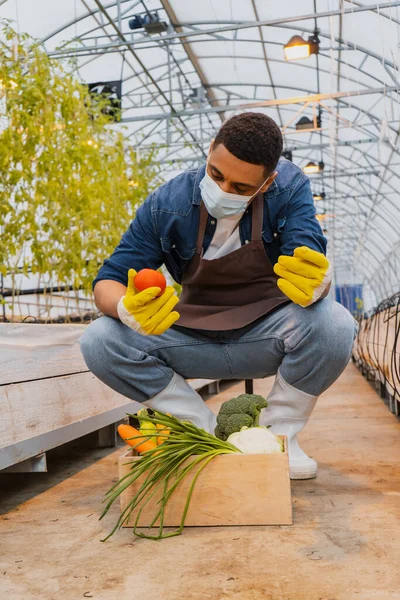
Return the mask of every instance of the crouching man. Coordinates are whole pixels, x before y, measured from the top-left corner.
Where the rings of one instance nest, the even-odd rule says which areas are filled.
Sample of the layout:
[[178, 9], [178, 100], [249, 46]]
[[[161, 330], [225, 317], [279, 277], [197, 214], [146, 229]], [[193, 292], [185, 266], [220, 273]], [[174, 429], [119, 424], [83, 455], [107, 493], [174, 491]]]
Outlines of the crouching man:
[[[245, 113], [233, 117], [223, 125], [212, 142], [206, 164], [183, 173], [157, 189], [146, 199], [111, 257], [106, 259], [94, 282], [95, 303], [104, 316], [89, 325], [81, 341], [82, 352], [89, 369], [108, 386], [131, 399], [192, 422], [213, 433], [216, 419], [185, 378], [229, 379], [260, 378], [276, 374], [267, 409], [263, 409], [260, 424], [272, 424], [272, 432], [288, 436], [290, 472], [293, 479], [312, 478], [317, 474], [317, 463], [298, 447], [296, 436], [305, 426], [319, 395], [337, 379], [349, 361], [356, 327], [355, 321], [344, 307], [326, 298], [330, 284], [330, 266], [326, 255], [326, 240], [317, 221], [309, 181], [297, 166], [281, 158], [282, 138], [279, 127], [268, 116], [258, 113]], [[170, 286], [157, 298], [160, 288], [151, 288], [140, 293], [135, 290], [134, 278], [137, 271], [144, 268], [158, 269], [163, 263], [175, 280], [184, 286], [179, 300]]]

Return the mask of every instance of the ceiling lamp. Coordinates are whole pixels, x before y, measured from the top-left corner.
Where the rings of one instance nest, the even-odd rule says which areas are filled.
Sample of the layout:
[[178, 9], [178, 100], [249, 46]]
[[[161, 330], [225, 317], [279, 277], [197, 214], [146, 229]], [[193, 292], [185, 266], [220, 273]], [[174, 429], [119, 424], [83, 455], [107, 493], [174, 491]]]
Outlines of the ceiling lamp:
[[303, 168], [303, 172], [308, 175], [312, 174], [316, 174], [322, 172], [324, 169], [324, 163], [321, 161], [317, 163], [311, 161]]
[[128, 25], [131, 30], [145, 29], [148, 34], [159, 34], [168, 31], [168, 26], [165, 21], [161, 21], [159, 15], [157, 11], [151, 12], [147, 11], [145, 15], [136, 14], [128, 21]]
[[205, 105], [206, 101], [206, 96], [205, 91], [203, 87], [196, 87], [191, 90], [191, 92], [187, 98], [187, 99], [193, 107], [194, 108], [201, 108]]
[[307, 117], [304, 116], [300, 118], [300, 119], [296, 124], [296, 130], [310, 130], [315, 128], [314, 123], [312, 120]]
[[308, 57], [312, 54], [318, 54], [319, 50], [319, 46], [320, 40], [319, 40], [317, 32], [313, 32], [315, 33], [306, 40], [298, 35], [294, 35], [284, 47], [284, 55], [286, 60], [294, 60], [303, 59]]
[[291, 150], [283, 150], [281, 156], [284, 158], [289, 161], [293, 162], [293, 155]]
[[325, 192], [322, 192], [318, 194], [317, 193], [313, 194], [313, 197], [314, 201], [317, 201], [325, 199], [326, 195]]
[[321, 128], [322, 120], [322, 114], [321, 107], [318, 108], [318, 113], [314, 115], [313, 120], [305, 116], [301, 117], [296, 124], [296, 130], [313, 130]]
[[331, 219], [336, 217], [336, 214], [331, 214], [323, 212], [316, 214], [316, 218], [319, 222], [323, 222], [326, 220]]

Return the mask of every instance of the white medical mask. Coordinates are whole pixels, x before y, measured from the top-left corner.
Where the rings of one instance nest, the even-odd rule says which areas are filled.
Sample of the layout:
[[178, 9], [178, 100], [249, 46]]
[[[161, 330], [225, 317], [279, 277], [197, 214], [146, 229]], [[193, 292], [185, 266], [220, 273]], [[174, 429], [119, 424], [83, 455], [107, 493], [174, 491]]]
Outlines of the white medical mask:
[[205, 175], [199, 184], [203, 201], [208, 212], [214, 218], [219, 219], [241, 214], [245, 212], [248, 204], [264, 185], [268, 178], [263, 182], [255, 194], [248, 196], [224, 192], [216, 182], [208, 175], [206, 166]]

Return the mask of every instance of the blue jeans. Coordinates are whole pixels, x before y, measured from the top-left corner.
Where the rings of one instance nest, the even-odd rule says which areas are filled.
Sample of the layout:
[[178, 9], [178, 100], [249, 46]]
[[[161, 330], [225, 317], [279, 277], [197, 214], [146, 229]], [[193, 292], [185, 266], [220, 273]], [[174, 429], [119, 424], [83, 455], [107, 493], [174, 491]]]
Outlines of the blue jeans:
[[81, 339], [81, 350], [88, 368], [107, 385], [130, 399], [143, 402], [161, 392], [169, 383], [175, 371], [185, 378], [236, 379], [262, 378], [275, 374], [279, 368], [283, 379], [296, 388], [311, 395], [319, 395], [335, 381], [348, 363], [358, 324], [343, 306], [328, 299], [324, 299], [306, 308], [291, 303], [241, 329], [226, 331], [204, 331], [174, 326], [160, 336], [144, 336], [132, 330], [117, 319], [105, 316], [91, 322]]

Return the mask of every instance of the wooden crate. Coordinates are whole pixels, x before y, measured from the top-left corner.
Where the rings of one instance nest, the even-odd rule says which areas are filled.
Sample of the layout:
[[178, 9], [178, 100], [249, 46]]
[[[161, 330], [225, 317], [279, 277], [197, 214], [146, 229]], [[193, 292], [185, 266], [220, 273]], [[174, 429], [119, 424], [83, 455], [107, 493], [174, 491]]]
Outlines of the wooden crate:
[[[186, 526], [255, 525], [289, 525], [293, 523], [288, 458], [286, 443], [286, 437], [283, 436], [285, 452], [278, 454], [258, 455], [233, 454], [216, 456], [203, 470], [197, 480], [186, 519]], [[165, 511], [164, 526], [179, 526], [193, 474], [189, 474], [179, 485], [169, 501]], [[143, 510], [139, 525], [148, 526], [156, 513], [156, 503], [160, 498], [155, 495]], [[132, 461], [140, 460], [130, 448], [119, 460], [119, 476], [123, 476], [129, 472]], [[140, 480], [128, 487], [120, 496], [121, 510], [125, 508], [140, 486]], [[134, 513], [125, 527], [132, 527], [137, 517]]]

